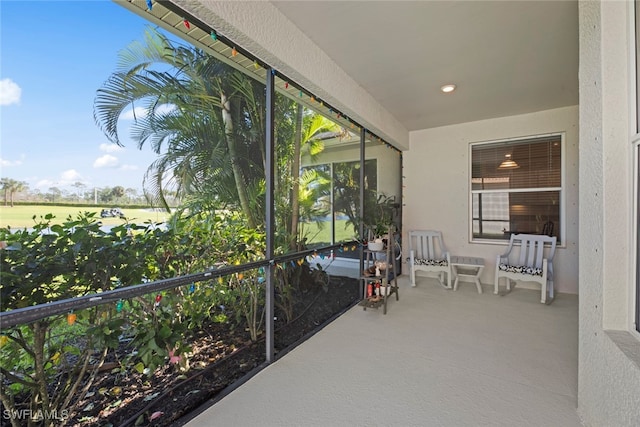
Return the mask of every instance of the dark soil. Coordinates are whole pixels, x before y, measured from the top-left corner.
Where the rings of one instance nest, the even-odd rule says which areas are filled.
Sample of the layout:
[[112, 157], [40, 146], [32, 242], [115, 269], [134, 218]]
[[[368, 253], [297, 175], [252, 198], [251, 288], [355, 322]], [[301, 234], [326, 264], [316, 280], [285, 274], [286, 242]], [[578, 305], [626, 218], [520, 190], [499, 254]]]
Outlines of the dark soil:
[[[265, 366], [265, 345], [264, 336], [256, 342], [251, 342], [247, 331], [211, 322], [201, 329], [195, 336], [192, 343], [193, 354], [189, 359], [190, 369], [183, 373], [176, 370], [174, 365], [160, 368], [150, 377], [135, 372], [107, 374], [98, 380], [92, 387], [88, 397], [79, 403], [80, 412], [72, 414], [67, 425], [80, 426], [179, 426], [187, 422], [199, 409], [218, 400]], [[327, 287], [314, 287], [305, 291], [298, 290], [294, 307], [294, 318], [288, 323], [284, 321], [284, 315], [276, 310], [275, 335], [276, 359], [322, 328], [327, 323], [355, 303], [360, 296], [358, 279], [332, 277]], [[118, 364], [105, 364], [108, 369]]]

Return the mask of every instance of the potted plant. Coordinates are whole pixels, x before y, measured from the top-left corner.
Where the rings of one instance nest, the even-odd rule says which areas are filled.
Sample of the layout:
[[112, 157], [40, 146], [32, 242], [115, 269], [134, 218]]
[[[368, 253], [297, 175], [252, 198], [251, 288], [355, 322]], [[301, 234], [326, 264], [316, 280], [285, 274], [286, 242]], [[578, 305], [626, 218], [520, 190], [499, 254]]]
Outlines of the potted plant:
[[387, 235], [390, 229], [393, 233], [395, 231], [394, 216], [394, 212], [398, 205], [395, 201], [395, 197], [379, 193], [372, 203], [365, 205], [365, 239], [367, 242], [369, 250], [383, 250], [385, 244], [388, 239]]

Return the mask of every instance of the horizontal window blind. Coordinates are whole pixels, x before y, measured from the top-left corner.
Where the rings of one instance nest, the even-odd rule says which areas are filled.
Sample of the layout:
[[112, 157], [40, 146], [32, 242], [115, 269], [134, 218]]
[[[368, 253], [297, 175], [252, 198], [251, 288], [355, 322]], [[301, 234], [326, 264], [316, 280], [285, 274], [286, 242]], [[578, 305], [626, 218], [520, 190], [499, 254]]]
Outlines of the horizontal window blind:
[[[479, 144], [472, 147], [472, 190], [543, 188], [549, 187], [558, 189], [561, 185], [561, 137], [558, 135], [539, 139], [506, 143], [499, 143]], [[514, 162], [516, 166], [511, 168], [500, 168], [501, 164], [509, 159]]]
[[509, 239], [511, 234], [518, 233], [554, 235], [560, 240], [561, 217], [560, 206], [562, 187], [562, 135], [545, 136], [504, 142], [472, 144], [471, 186], [471, 230], [473, 238], [484, 239]]

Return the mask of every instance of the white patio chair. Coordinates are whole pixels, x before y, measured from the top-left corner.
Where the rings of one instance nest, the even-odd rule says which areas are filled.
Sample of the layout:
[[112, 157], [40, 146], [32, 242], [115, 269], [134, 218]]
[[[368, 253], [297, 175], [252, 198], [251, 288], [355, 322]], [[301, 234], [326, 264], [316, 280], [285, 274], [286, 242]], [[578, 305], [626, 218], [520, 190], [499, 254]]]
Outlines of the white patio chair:
[[[437, 273], [440, 284], [448, 289], [452, 288], [451, 280], [452, 274], [450, 255], [446, 248], [440, 231], [426, 230], [409, 231], [409, 258], [410, 278], [411, 286], [416, 286], [415, 278], [417, 270], [428, 273]], [[447, 284], [444, 283], [444, 277], [445, 273], [447, 277]]]
[[498, 294], [500, 278], [505, 278], [507, 283], [507, 290], [511, 291], [511, 281], [538, 282], [541, 286], [541, 303], [546, 303], [547, 294], [552, 301], [554, 294], [553, 269], [553, 259], [555, 252], [557, 238], [543, 235], [517, 234], [511, 236], [508, 248], [504, 254], [497, 256], [494, 287], [494, 294]]

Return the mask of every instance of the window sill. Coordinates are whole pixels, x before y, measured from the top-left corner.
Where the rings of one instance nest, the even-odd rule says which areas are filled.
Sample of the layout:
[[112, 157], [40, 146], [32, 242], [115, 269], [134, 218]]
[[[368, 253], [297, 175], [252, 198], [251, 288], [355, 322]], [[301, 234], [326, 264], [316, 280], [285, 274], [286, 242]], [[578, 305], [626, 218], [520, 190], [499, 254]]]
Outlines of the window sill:
[[640, 341], [630, 333], [626, 331], [606, 330], [605, 332], [614, 343], [623, 353], [626, 357], [640, 369]]
[[[509, 245], [509, 239], [505, 240], [491, 239], [483, 239], [475, 238], [469, 240], [469, 244], [477, 244], [488, 245], [503, 246], [505, 247]], [[557, 243], [556, 249], [565, 249], [567, 248], [566, 244]]]

